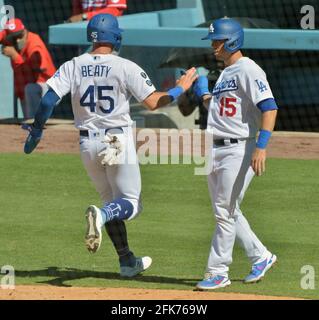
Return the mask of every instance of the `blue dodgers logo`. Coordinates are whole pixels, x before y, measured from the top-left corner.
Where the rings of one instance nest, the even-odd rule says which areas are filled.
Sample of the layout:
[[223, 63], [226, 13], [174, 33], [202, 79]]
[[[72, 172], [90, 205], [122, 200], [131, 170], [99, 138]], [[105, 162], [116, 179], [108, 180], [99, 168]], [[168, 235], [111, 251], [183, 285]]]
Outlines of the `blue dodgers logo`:
[[261, 93], [268, 90], [267, 86], [260, 80], [256, 79], [255, 81], [257, 84], [258, 88]]
[[213, 89], [213, 95], [217, 96], [217, 99], [222, 92], [235, 91], [239, 88], [238, 87], [235, 79], [231, 79], [229, 80], [224, 80], [220, 82], [216, 83], [215, 87]]

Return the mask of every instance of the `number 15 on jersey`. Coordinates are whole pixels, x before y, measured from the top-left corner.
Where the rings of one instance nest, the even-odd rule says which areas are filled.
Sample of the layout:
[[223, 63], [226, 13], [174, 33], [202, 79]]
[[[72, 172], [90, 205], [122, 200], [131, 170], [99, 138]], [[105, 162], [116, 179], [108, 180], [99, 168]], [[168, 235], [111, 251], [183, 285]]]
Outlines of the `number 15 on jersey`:
[[236, 103], [236, 98], [222, 97], [219, 102], [219, 115], [222, 116], [233, 117], [236, 113], [236, 106], [233, 104]]
[[114, 99], [110, 96], [105, 94], [107, 94], [106, 90], [107, 91], [111, 91], [113, 90], [113, 86], [98, 86], [90, 85], [84, 93], [80, 100], [80, 105], [83, 107], [90, 107], [90, 111], [92, 112], [96, 112], [96, 109], [97, 103], [95, 100], [95, 90], [97, 90], [97, 99], [99, 103], [99, 108], [103, 113], [107, 114], [112, 112], [114, 108], [115, 102], [114, 104]]

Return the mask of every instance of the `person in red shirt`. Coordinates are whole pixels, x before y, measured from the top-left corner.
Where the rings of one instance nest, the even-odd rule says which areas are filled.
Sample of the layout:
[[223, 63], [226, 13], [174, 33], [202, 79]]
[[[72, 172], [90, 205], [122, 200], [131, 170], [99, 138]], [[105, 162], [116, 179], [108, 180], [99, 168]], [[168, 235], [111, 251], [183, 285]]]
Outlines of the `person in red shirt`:
[[90, 20], [94, 16], [101, 13], [106, 13], [111, 14], [115, 16], [119, 16], [123, 15], [123, 11], [127, 8], [126, 0], [72, 0], [73, 10], [72, 16], [68, 20], [68, 22], [76, 22]]
[[2, 54], [10, 58], [14, 74], [14, 80], [15, 94], [20, 100], [23, 113], [25, 120], [33, 118], [37, 110], [41, 97], [45, 94], [48, 89], [46, 81], [53, 76], [56, 70], [50, 55], [45, 45], [40, 36], [27, 30], [20, 19], [16, 18], [7, 21], [4, 30], [0, 32], [0, 42], [2, 45]]

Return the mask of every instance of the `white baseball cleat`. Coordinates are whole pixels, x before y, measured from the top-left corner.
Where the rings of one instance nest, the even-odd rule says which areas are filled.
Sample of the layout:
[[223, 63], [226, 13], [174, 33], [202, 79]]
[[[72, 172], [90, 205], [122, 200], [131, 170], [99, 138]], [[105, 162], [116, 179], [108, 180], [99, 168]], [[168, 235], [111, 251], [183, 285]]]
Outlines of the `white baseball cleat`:
[[102, 221], [102, 217], [101, 210], [97, 207], [93, 205], [90, 205], [86, 211], [87, 231], [86, 229], [85, 242], [86, 246], [89, 252], [94, 253], [98, 251], [100, 247], [102, 240], [102, 230], [101, 230], [103, 225]]
[[120, 275], [123, 277], [133, 277], [139, 274], [144, 271], [150, 267], [152, 263], [152, 259], [150, 257], [146, 256], [147, 257], [136, 257], [136, 261], [135, 266], [131, 267], [127, 266], [121, 266], [120, 269]]

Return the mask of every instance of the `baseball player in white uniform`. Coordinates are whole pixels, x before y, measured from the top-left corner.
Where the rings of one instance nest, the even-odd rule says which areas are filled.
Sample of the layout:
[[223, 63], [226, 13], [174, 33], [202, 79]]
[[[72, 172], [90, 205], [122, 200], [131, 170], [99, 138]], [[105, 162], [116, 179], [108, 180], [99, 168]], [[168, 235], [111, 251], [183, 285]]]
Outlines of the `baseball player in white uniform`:
[[[232, 254], [235, 238], [241, 244], [252, 264], [251, 272], [244, 280], [245, 284], [259, 281], [277, 260], [276, 256], [269, 251], [261, 242], [254, 233], [240, 210], [240, 204], [247, 188], [254, 175], [260, 176], [265, 170], [266, 147], [274, 127], [278, 109], [264, 71], [252, 60], [243, 56], [240, 50], [243, 44], [244, 34], [242, 27], [238, 22], [232, 19], [223, 18], [214, 21], [210, 26], [208, 35], [204, 38], [212, 41], [212, 45], [216, 59], [224, 62], [225, 68], [218, 79], [212, 92], [209, 91], [207, 78], [203, 76], [199, 77], [194, 86], [196, 95], [200, 98], [208, 109], [208, 122], [207, 131], [213, 135], [213, 147], [211, 151], [211, 171], [208, 176], [208, 185], [216, 220], [216, 229], [213, 237], [205, 275], [204, 279], [197, 284], [198, 289], [216, 289], [228, 286], [231, 283], [228, 276], [229, 266], [232, 261]], [[259, 130], [257, 143], [256, 137]]]
[[86, 248], [93, 253], [99, 249], [102, 239], [102, 227], [105, 226], [119, 257], [121, 276], [132, 277], [149, 268], [153, 260], [149, 257], [136, 257], [129, 248], [124, 220], [130, 220], [136, 217], [141, 211], [141, 177], [134, 142], [132, 130], [132, 121], [129, 114], [129, 101], [132, 96], [151, 110], [169, 104], [191, 86], [197, 77], [195, 68], [190, 69], [178, 81], [176, 87], [171, 89], [167, 92], [157, 92], [144, 70], [133, 62], [113, 54], [113, 50], [118, 52], [121, 44], [121, 34], [123, 30], [119, 28], [117, 19], [109, 14], [100, 14], [93, 17], [88, 24], [87, 29], [88, 41], [94, 42], [92, 52], [83, 54], [63, 64], [52, 78], [47, 81], [50, 89], [42, 99], [33, 124], [25, 127], [30, 132], [27, 138], [24, 149], [25, 153], [31, 153], [40, 141], [44, 124], [51, 114], [54, 107], [62, 97], [71, 92], [73, 113], [76, 127], [80, 133], [80, 148], [81, 158], [86, 170], [103, 202], [102, 208], [92, 205], [86, 209], [87, 228], [85, 236]]

